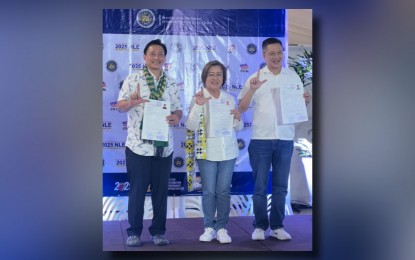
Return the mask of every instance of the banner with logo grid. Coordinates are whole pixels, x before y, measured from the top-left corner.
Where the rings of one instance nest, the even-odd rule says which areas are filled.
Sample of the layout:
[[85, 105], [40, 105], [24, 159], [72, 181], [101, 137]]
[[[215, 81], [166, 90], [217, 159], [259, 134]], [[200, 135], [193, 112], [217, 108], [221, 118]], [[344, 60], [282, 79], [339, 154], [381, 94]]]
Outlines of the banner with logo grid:
[[[169, 192], [176, 195], [188, 194], [186, 177], [185, 148], [186, 129], [184, 123], [187, 117], [192, 96], [202, 87], [201, 72], [205, 64], [212, 60], [218, 60], [227, 67], [228, 79], [222, 89], [236, 98], [248, 77], [264, 65], [261, 47], [262, 41], [269, 37], [275, 37], [281, 40], [287, 50], [286, 19], [286, 9], [224, 9], [220, 10], [200, 9], [104, 9], [103, 13], [103, 80], [102, 84], [103, 94], [103, 190], [104, 196], [123, 196], [128, 194], [129, 185], [127, 180], [125, 163], [125, 144], [127, 133], [127, 113], [118, 113], [117, 108], [118, 94], [123, 81], [129, 75], [144, 67], [143, 52], [145, 46], [150, 40], [159, 39], [166, 44], [168, 50], [164, 70], [175, 79], [180, 89], [181, 99], [183, 107], [183, 116], [181, 122], [173, 128], [174, 142], [174, 150], [172, 170]], [[240, 154], [235, 165], [232, 183], [232, 194], [252, 194], [252, 177], [247, 148], [251, 134], [251, 108], [242, 115], [245, 128], [237, 133]], [[200, 193], [200, 187], [191, 193]], [[284, 65], [288, 63], [285, 58]]]

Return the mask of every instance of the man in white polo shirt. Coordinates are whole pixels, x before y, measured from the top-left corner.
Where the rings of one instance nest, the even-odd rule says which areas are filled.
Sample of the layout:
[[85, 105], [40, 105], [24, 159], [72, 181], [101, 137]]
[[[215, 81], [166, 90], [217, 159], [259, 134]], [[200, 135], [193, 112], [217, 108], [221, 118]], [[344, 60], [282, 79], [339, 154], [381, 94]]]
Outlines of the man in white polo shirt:
[[[253, 206], [255, 218], [253, 223], [254, 231], [252, 235], [252, 240], [265, 240], [265, 231], [270, 227], [270, 236], [282, 240], [290, 240], [292, 236], [284, 230], [283, 222], [285, 215], [285, 202], [287, 193], [291, 159], [293, 152], [295, 128], [293, 124], [281, 124], [278, 119], [279, 100], [274, 98], [273, 91], [284, 84], [296, 84], [303, 89], [303, 85], [298, 75], [292, 70], [282, 67], [284, 52], [281, 41], [275, 38], [268, 38], [262, 42], [262, 53], [266, 66], [249, 77], [238, 97], [240, 101], [239, 106], [240, 112], [246, 112], [252, 101], [253, 107], [252, 136], [248, 149], [254, 180]], [[267, 190], [269, 174], [272, 165], [272, 198], [270, 215], [268, 220], [267, 203]], [[309, 94], [304, 94], [307, 103], [309, 98]]]

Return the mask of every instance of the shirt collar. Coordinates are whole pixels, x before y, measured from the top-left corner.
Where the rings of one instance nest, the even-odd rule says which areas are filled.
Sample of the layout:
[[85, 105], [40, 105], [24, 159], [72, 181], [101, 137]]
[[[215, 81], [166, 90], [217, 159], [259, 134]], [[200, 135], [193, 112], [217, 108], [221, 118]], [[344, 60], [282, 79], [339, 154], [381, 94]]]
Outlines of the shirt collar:
[[[203, 87], [203, 89], [204, 97], [207, 98], [211, 97], [212, 99], [216, 99], [216, 98], [212, 96], [208, 90], [207, 91], [206, 87]], [[222, 91], [220, 89], [220, 94], [218, 98], [218, 100], [221, 96]]]
[[[265, 67], [261, 70], [265, 73], [263, 74], [270, 74], [274, 75], [273, 74], [269, 69], [268, 66], [263, 66]], [[286, 68], [282, 67], [280, 73], [277, 75], [282, 74], [286, 74], [287, 72]]]
[[165, 73], [163, 69], [162, 71], [159, 79], [157, 79], [155, 75], [154, 75], [150, 69], [148, 69], [149, 73], [151, 74], [154, 79], [155, 82], [158, 82], [159, 80], [164, 74]]

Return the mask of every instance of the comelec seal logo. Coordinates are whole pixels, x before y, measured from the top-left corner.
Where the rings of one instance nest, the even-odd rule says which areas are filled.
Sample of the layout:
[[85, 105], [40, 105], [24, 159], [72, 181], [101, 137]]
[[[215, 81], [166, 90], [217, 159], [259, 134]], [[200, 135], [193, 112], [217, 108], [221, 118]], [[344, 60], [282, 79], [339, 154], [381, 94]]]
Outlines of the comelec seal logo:
[[243, 150], [241, 149], [245, 148], [245, 141], [242, 139], [239, 138], [237, 139], [238, 145], [239, 150]]
[[155, 16], [153, 12], [151, 10], [147, 9], [141, 9], [138, 13], [136, 19], [137, 22], [140, 26], [145, 28], [149, 28], [153, 26], [155, 22]]
[[177, 157], [175, 158], [174, 159], [174, 163], [175, 167], [179, 168], [183, 167], [184, 163], [184, 159], [181, 157]]
[[250, 54], [255, 54], [257, 51], [257, 47], [256, 45], [251, 43], [252, 44], [248, 44], [247, 48], [247, 52]]
[[107, 62], [106, 66], [107, 70], [112, 72], [116, 70], [117, 68], [117, 63], [113, 60], [111, 60]]

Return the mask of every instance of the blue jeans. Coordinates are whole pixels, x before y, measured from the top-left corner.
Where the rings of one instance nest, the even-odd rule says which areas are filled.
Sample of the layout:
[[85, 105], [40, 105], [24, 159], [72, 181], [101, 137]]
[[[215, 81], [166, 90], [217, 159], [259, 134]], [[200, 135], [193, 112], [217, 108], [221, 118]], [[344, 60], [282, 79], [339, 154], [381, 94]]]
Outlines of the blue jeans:
[[[288, 182], [290, 169], [291, 159], [293, 152], [293, 140], [251, 140], [248, 149], [250, 162], [253, 172], [254, 184], [253, 205], [255, 218], [253, 224], [254, 228], [260, 228], [266, 231], [269, 227], [273, 230], [283, 227], [283, 222], [285, 215], [285, 204], [288, 187]], [[267, 202], [267, 190], [270, 168], [272, 165], [272, 186], [271, 209], [269, 220], [268, 221]]]
[[[212, 161], [201, 159], [197, 160], [201, 177], [203, 197], [202, 198], [202, 206], [204, 214], [204, 229], [209, 227], [218, 230], [222, 228], [225, 228], [229, 221], [230, 205], [230, 193], [232, 177], [236, 159], [221, 161]], [[217, 216], [215, 221], [215, 214], [217, 211]]]

